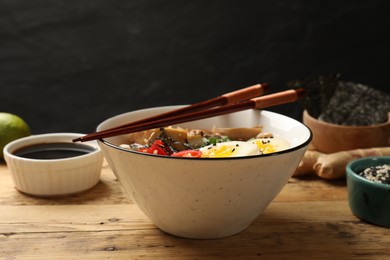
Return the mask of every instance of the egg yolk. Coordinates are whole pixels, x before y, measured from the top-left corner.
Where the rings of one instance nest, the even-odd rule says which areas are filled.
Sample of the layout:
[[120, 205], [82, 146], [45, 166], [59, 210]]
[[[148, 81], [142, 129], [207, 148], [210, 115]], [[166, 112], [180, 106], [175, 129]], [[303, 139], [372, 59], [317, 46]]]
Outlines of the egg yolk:
[[232, 156], [235, 150], [235, 148], [231, 146], [223, 145], [218, 145], [220, 146], [212, 147], [211, 147], [202, 151], [202, 157], [228, 157]]
[[255, 143], [262, 153], [265, 154], [272, 153], [277, 151], [274, 145], [271, 144], [269, 140], [265, 139], [263, 140], [255, 140]]

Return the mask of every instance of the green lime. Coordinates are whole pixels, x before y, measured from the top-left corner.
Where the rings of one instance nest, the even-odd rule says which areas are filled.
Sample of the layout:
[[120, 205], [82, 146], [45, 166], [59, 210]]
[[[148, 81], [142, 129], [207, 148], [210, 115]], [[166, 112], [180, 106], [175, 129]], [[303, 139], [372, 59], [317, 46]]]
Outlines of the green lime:
[[20, 138], [28, 136], [31, 134], [29, 126], [26, 123], [23, 119], [16, 115], [9, 113], [4, 112], [0, 112], [0, 159], [3, 158], [3, 150], [4, 146], [10, 142]]

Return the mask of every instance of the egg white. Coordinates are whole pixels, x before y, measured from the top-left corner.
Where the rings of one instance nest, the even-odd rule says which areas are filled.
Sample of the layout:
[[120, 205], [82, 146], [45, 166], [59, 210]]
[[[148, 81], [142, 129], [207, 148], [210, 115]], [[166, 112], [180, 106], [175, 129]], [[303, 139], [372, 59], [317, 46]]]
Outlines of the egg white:
[[273, 138], [260, 138], [247, 141], [257, 145], [258, 149], [260, 149], [261, 153], [266, 154], [281, 151], [290, 148], [290, 144], [285, 140], [281, 138], [275, 137], [271, 137]]

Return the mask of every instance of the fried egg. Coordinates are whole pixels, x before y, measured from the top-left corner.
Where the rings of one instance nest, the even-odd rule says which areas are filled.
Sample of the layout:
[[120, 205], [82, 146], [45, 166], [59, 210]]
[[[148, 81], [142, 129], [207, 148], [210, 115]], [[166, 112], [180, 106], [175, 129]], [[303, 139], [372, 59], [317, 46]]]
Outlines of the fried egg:
[[288, 149], [290, 147], [289, 143], [285, 140], [280, 138], [274, 137], [268, 137], [264, 138], [260, 138], [247, 141], [253, 143], [251, 144], [256, 144], [261, 153], [264, 154], [272, 153]]
[[244, 156], [257, 155], [261, 154], [260, 150], [255, 142], [233, 141], [218, 143], [214, 145], [210, 145], [200, 148], [200, 150], [202, 153], [202, 157], [220, 158], [221, 157], [235, 157]]

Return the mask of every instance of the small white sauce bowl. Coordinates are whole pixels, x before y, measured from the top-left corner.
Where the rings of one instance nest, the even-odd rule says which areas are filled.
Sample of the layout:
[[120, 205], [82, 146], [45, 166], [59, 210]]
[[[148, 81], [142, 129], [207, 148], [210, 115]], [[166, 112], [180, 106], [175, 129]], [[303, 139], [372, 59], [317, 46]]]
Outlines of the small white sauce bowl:
[[96, 185], [99, 181], [103, 160], [103, 156], [99, 147], [95, 141], [82, 143], [94, 148], [94, 151], [81, 155], [73, 157], [57, 159], [30, 159], [15, 155], [14, 153], [21, 148], [33, 145], [45, 143], [72, 143], [73, 139], [83, 136], [83, 134], [73, 133], [50, 133], [46, 134], [34, 135], [12, 141], [4, 147], [4, 158], [12, 176], [16, 190], [28, 195], [43, 197], [50, 197], [70, 195], [85, 191]]

